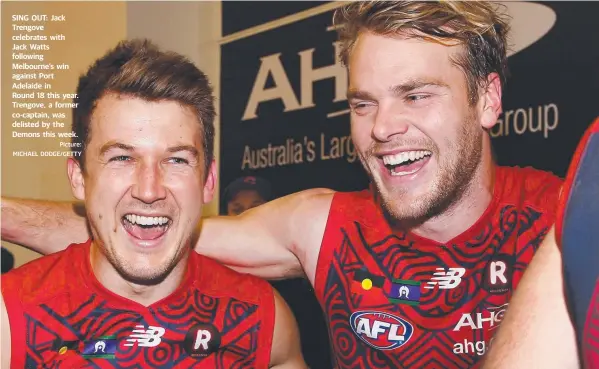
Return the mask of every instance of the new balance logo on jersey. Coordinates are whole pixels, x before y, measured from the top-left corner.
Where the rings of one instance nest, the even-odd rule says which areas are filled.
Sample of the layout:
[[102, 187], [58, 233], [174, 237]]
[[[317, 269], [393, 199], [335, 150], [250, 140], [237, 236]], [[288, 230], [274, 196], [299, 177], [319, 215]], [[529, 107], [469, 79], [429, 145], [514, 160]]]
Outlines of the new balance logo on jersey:
[[427, 289], [431, 289], [438, 285], [439, 289], [451, 289], [455, 288], [460, 284], [461, 280], [465, 273], [465, 268], [449, 268], [447, 271], [443, 268], [436, 268], [437, 272], [435, 272], [430, 280], [425, 287]]
[[136, 344], [141, 347], [154, 347], [158, 346], [161, 342], [161, 337], [165, 334], [165, 329], [161, 327], [149, 326], [147, 330], [143, 325], [137, 325], [127, 340], [124, 346], [132, 346]]

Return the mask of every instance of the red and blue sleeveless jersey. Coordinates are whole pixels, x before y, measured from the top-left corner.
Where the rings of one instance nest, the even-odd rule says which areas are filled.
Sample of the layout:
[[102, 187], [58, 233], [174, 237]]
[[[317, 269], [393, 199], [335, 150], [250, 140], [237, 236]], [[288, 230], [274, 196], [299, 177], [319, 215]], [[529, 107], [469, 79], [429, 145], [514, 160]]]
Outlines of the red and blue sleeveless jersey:
[[599, 280], [595, 280], [595, 288], [589, 306], [582, 335], [583, 336], [582, 345], [583, 362], [586, 369], [599, 369]]
[[315, 290], [327, 317], [337, 369], [354, 369], [458, 369], [479, 367], [483, 355], [488, 349], [494, 333], [500, 324], [513, 291], [544, 237], [554, 222], [561, 179], [549, 173], [529, 168], [496, 167], [495, 182], [492, 200], [479, 220], [467, 230], [448, 242], [440, 243], [411, 233], [392, 230], [371, 191], [335, 194], [332, 203], [321, 247], [316, 274]]
[[563, 188], [562, 196], [558, 209], [556, 224], [556, 238], [561, 248], [565, 288], [571, 320], [575, 328], [582, 362], [586, 369], [599, 369], [599, 221], [599, 136], [599, 116], [587, 129], [580, 141], [571, 162]]
[[64, 251], [37, 259], [2, 276], [2, 290], [11, 326], [11, 368], [179, 368], [208, 368], [212, 369], [251, 368], [261, 369], [269, 367], [274, 327], [274, 297], [272, 289], [268, 283], [255, 277], [238, 273], [194, 252], [190, 253], [186, 274], [182, 283], [170, 296], [147, 307], [117, 295], [104, 288], [94, 276], [89, 260], [90, 241], [83, 244], [73, 244]]

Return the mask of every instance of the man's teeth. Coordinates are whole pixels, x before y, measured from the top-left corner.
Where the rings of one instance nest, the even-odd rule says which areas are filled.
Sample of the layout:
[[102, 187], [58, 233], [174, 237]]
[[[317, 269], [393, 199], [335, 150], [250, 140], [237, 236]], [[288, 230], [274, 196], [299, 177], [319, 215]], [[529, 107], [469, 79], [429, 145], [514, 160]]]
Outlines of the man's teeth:
[[406, 162], [411, 161], [419, 160], [425, 157], [431, 155], [431, 151], [421, 150], [416, 151], [409, 151], [403, 152], [393, 155], [387, 155], [383, 156], [383, 161], [385, 165], [400, 165]]
[[165, 217], [151, 217], [143, 216], [132, 214], [127, 214], [125, 217], [130, 223], [135, 224], [147, 226], [156, 225], [164, 225], [169, 222], [169, 218]]

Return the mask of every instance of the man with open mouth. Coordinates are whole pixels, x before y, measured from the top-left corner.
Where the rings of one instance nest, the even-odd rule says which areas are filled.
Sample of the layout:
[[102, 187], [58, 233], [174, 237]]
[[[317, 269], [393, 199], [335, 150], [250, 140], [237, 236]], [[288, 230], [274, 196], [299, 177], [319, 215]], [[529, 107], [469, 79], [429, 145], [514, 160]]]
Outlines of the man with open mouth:
[[133, 40], [122, 42], [93, 64], [79, 80], [76, 101], [78, 105], [73, 112], [74, 148], [81, 148], [81, 155], [68, 159], [68, 175], [74, 196], [84, 202], [91, 235], [87, 242], [71, 245], [65, 250], [33, 261], [2, 276], [0, 313], [2, 320], [2, 368], [65, 367], [140, 368], [307, 368], [301, 354], [297, 325], [287, 305], [266, 281], [253, 276], [241, 274], [193, 251], [193, 234], [202, 212], [202, 205], [212, 200], [216, 177], [213, 151], [215, 110], [211, 87], [204, 73], [180, 55], [161, 51], [148, 41]]
[[[196, 250], [235, 268], [266, 278], [307, 277], [313, 285], [327, 319], [336, 368], [429, 368], [460, 369], [478, 367], [523, 272], [555, 220], [556, 205], [562, 180], [550, 173], [528, 168], [498, 166], [494, 161], [489, 131], [497, 122], [502, 110], [502, 92], [506, 77], [508, 21], [496, 4], [483, 1], [368, 1], [351, 2], [335, 12], [334, 25], [340, 35], [341, 59], [349, 71], [348, 100], [351, 112], [351, 137], [362, 164], [372, 180], [370, 190], [346, 193], [316, 188], [281, 198], [234, 217], [217, 217], [204, 221]], [[67, 204], [5, 199], [2, 207], [8, 222], [2, 225], [2, 238], [47, 254], [65, 247], [59, 224], [69, 224], [70, 237], [86, 238], [85, 221]]]

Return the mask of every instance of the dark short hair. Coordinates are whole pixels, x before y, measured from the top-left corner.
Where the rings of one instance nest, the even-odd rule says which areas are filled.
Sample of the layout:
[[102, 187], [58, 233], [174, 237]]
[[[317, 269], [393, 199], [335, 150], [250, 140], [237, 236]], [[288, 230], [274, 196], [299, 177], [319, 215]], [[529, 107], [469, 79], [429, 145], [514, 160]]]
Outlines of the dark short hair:
[[266, 201], [270, 201], [272, 198], [272, 187], [269, 181], [261, 177], [253, 176], [246, 176], [244, 177], [240, 177], [231, 182], [225, 189], [223, 195], [223, 202], [226, 206], [240, 191], [247, 190], [254, 190]]
[[1, 274], [6, 273], [13, 269], [14, 265], [14, 257], [12, 253], [7, 249], [3, 247], [1, 249]]
[[173, 52], [162, 51], [150, 41], [145, 39], [124, 40], [92, 64], [85, 74], [80, 76], [77, 89], [77, 95], [73, 102], [79, 104], [73, 110], [73, 130], [77, 136], [73, 138], [73, 151], [81, 151], [81, 156], [75, 156], [84, 170], [85, 150], [91, 135], [90, 125], [91, 117], [99, 99], [107, 94], [112, 93], [144, 99], [150, 101], [175, 101], [194, 110], [202, 127], [204, 150], [204, 158], [207, 172], [214, 156], [214, 125], [215, 111], [213, 91], [206, 75], [184, 56]]

